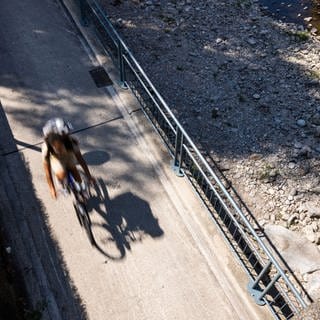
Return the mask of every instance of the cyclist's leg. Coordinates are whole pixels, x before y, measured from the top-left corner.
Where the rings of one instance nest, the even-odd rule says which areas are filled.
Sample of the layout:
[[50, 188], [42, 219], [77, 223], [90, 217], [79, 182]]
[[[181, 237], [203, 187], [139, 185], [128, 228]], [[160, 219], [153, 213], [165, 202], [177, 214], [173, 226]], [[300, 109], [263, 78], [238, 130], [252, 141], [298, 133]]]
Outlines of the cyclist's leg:
[[69, 170], [76, 181], [81, 184], [82, 180], [82, 179], [79, 172], [78, 167], [77, 169], [76, 165], [69, 165], [68, 167], [68, 171]]
[[77, 167], [75, 165], [73, 166], [68, 166], [68, 171], [71, 172], [71, 173], [75, 180], [78, 184], [80, 188], [81, 192], [80, 191], [82, 198], [83, 202], [85, 202], [89, 199], [90, 195], [86, 182], [86, 181], [83, 180]]
[[82, 195], [85, 197], [83, 198], [88, 198], [88, 194], [87, 185], [85, 180], [83, 180], [77, 167], [78, 162], [74, 154], [71, 154], [67, 161], [66, 166], [67, 170], [71, 173], [77, 183], [79, 183], [82, 193]]
[[59, 171], [55, 173], [57, 180], [62, 184], [65, 182], [66, 178], [66, 171]]
[[53, 159], [55, 160], [51, 161], [51, 168], [53, 172], [54, 173], [56, 178], [60, 184], [63, 184], [65, 182], [67, 175], [66, 169], [64, 165], [57, 159]]
[[80, 175], [79, 171], [77, 167], [78, 162], [75, 156], [74, 152], [70, 152], [67, 158], [66, 159], [65, 167], [66, 167], [68, 171], [70, 171], [72, 175], [76, 181], [77, 182], [81, 184], [82, 180], [82, 179]]

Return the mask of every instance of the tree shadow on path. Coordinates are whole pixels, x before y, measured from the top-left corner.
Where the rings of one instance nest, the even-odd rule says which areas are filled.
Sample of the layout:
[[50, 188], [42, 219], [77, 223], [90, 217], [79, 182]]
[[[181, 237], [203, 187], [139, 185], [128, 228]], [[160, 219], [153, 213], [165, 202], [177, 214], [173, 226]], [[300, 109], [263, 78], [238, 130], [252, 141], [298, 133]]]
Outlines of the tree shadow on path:
[[103, 180], [99, 178], [95, 186], [94, 191], [87, 204], [89, 213], [94, 210], [103, 218], [103, 222], [92, 222], [92, 230], [95, 237], [96, 247], [103, 255], [112, 260], [120, 260], [124, 258], [127, 250], [131, 251], [131, 247], [132, 243], [138, 241], [142, 242], [145, 236], [150, 236], [153, 238], [158, 238], [163, 236], [164, 232], [160, 226], [157, 218], [155, 218], [148, 203], [133, 193], [131, 192], [126, 192], [117, 196], [113, 199], [110, 199], [107, 188]]

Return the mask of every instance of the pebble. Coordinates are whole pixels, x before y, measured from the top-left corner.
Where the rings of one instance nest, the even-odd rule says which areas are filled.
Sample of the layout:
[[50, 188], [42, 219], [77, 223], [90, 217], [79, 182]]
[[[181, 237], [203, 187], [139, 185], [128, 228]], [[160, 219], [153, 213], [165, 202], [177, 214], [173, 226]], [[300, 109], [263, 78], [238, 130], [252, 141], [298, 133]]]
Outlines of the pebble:
[[283, 213], [281, 217], [282, 220], [287, 221], [290, 217], [291, 216], [287, 213]]
[[246, 41], [251, 45], [256, 45], [257, 41], [253, 38], [250, 38]]
[[262, 159], [264, 157], [260, 154], [254, 153], [250, 155], [249, 158], [251, 160], [257, 161]]
[[253, 98], [257, 100], [260, 99], [260, 95], [259, 94], [255, 94], [254, 93]]
[[269, 176], [272, 177], [276, 177], [278, 174], [278, 170], [277, 169], [273, 169], [269, 172]]
[[296, 217], [298, 216], [294, 214], [290, 216], [287, 221], [287, 226], [290, 227], [298, 217]]
[[288, 165], [289, 169], [294, 169], [296, 165], [294, 162], [290, 162]]
[[294, 188], [290, 191], [289, 197], [290, 196], [294, 197], [298, 194], [298, 190]]
[[305, 212], [301, 212], [303, 213], [300, 213], [299, 218], [300, 222], [301, 220], [302, 222], [307, 215]]
[[264, 29], [260, 31], [261, 36], [262, 35], [266, 35], [270, 33], [269, 30]]
[[275, 190], [271, 188], [269, 189], [268, 190], [268, 194], [273, 195], [274, 195], [275, 191]]
[[306, 121], [302, 119], [298, 119], [300, 120], [297, 120], [297, 125], [300, 127], [305, 127], [306, 125]]
[[310, 31], [311, 34], [317, 34], [318, 33], [318, 29], [314, 27], [312, 27]]
[[318, 223], [315, 221], [314, 220], [311, 224], [312, 228], [314, 232], [317, 232], [319, 229]]
[[303, 147], [302, 143], [298, 142], [295, 142], [294, 144], [294, 148], [297, 149], [301, 149]]

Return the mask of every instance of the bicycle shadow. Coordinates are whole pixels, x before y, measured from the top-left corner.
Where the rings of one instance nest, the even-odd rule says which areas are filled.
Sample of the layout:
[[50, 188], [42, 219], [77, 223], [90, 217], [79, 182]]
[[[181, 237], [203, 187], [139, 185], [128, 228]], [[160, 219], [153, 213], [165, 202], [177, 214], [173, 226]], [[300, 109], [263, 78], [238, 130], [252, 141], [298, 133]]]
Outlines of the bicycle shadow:
[[[113, 260], [120, 260], [124, 258], [127, 250], [131, 251], [131, 243], [138, 241], [142, 242], [144, 237], [149, 236], [156, 238], [163, 236], [164, 232], [160, 226], [157, 218], [155, 218], [148, 203], [147, 202], [131, 192], [127, 192], [115, 197], [114, 199], [110, 199], [106, 185], [102, 179], [97, 179], [97, 183], [94, 187], [94, 193], [88, 201], [87, 205], [89, 214], [92, 215], [91, 211], [97, 212], [102, 219], [102, 222], [92, 222], [91, 228], [93, 232], [95, 240], [95, 247], [105, 256]], [[96, 234], [99, 234], [100, 238], [98, 241]]]

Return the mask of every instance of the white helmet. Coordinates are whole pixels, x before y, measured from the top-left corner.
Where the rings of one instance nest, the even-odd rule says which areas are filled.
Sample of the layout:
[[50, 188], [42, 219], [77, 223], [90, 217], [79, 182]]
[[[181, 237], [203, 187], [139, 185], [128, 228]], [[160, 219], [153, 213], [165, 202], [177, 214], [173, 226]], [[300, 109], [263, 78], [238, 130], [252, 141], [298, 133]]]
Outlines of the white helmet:
[[72, 125], [68, 122], [65, 121], [61, 118], [53, 118], [55, 119], [51, 119], [48, 121], [47, 122], [43, 128], [43, 133], [45, 137], [49, 135], [48, 134], [52, 133], [56, 133], [61, 135], [66, 134], [68, 134], [72, 129]]

